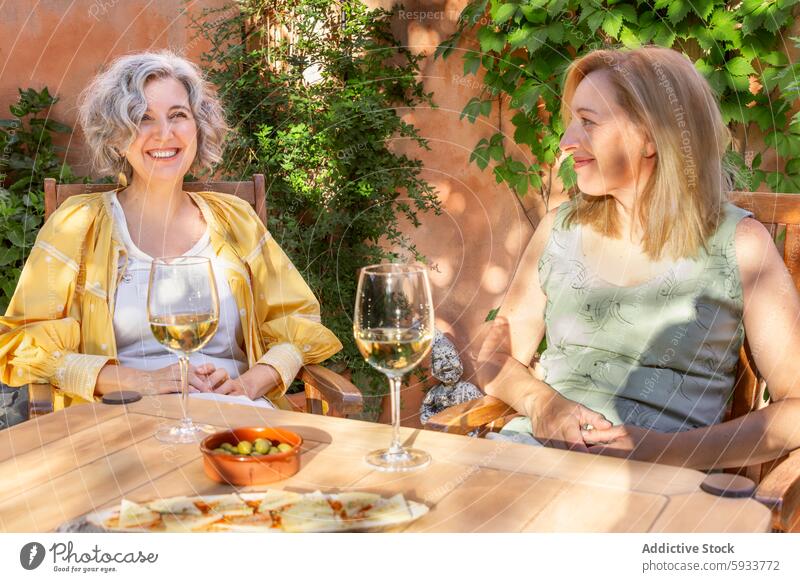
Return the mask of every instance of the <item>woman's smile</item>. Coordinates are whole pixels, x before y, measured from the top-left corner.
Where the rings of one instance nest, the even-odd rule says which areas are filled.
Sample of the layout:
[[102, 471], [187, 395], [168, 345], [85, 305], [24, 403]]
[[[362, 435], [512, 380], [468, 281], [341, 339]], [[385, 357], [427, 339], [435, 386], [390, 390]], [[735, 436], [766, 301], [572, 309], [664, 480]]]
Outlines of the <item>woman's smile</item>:
[[161, 148], [159, 149], [151, 149], [146, 152], [148, 156], [152, 159], [160, 162], [167, 161], [172, 161], [177, 157], [181, 150], [181, 148]]

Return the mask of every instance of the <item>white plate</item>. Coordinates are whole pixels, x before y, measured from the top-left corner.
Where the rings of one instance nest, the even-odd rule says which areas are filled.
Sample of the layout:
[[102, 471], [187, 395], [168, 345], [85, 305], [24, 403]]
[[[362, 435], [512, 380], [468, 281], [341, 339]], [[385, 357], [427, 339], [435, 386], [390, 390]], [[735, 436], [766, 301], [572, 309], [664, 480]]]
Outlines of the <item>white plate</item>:
[[[379, 519], [369, 519], [354, 521], [344, 527], [340, 522], [326, 524], [322, 522], [312, 530], [319, 533], [366, 530], [411, 522], [426, 514], [429, 510], [427, 505], [405, 499], [410, 513], [409, 518], [393, 519], [389, 522]], [[88, 523], [107, 532], [151, 532], [150, 528], [107, 528], [104, 524], [119, 513], [119, 504], [86, 515], [85, 518]], [[214, 528], [214, 532], [236, 532], [285, 533], [281, 530], [276, 528], [269, 529], [233, 523], [222, 527]], [[197, 496], [187, 498], [191, 501], [202, 501], [210, 505], [216, 500], [230, 495], [223, 495]], [[260, 500], [265, 492], [239, 493], [239, 497], [246, 501], [253, 501]], [[318, 491], [307, 495], [321, 495]], [[335, 497], [334, 493], [324, 497]], [[200, 531], [192, 533], [214, 533]], [[149, 502], [142, 502], [141, 505], [145, 505]]]

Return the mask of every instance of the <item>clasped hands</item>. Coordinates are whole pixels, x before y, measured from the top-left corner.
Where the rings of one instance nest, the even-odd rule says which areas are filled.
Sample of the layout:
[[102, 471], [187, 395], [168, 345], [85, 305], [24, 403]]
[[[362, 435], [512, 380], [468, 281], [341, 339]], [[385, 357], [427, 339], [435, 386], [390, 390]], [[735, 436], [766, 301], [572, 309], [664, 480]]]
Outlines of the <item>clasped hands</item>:
[[631, 425], [614, 425], [602, 415], [582, 405], [554, 393], [547, 401], [529, 414], [534, 428], [534, 437], [545, 445], [551, 447], [651, 462], [656, 462], [663, 456], [670, 434], [641, 428]]
[[[263, 396], [275, 387], [280, 380], [276, 372], [271, 366], [263, 365], [256, 365], [237, 378], [232, 379], [225, 368], [218, 368], [212, 364], [208, 363], [199, 366], [189, 365], [188, 381], [189, 393], [201, 392], [234, 395], [245, 395], [253, 399]], [[153, 388], [154, 393], [166, 393], [179, 392], [181, 388], [180, 363], [176, 363], [166, 367], [148, 372], [146, 380]]]

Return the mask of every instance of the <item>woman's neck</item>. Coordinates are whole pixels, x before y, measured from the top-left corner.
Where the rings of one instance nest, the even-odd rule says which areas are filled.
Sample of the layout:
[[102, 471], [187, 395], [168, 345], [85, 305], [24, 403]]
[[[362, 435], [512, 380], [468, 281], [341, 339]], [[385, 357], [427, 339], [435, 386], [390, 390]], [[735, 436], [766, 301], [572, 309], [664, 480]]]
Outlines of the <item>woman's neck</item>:
[[160, 182], [152, 182], [146, 183], [144, 179], [134, 179], [130, 186], [120, 193], [120, 201], [127, 213], [133, 213], [140, 217], [140, 222], [160, 226], [167, 225], [175, 220], [181, 209], [182, 205], [186, 202], [182, 187], [182, 181], [178, 183]]
[[640, 244], [643, 236], [643, 234], [638, 216], [637, 206], [638, 196], [635, 190], [621, 192], [616, 192], [612, 194], [615, 201], [620, 230], [619, 231], [622, 239], [635, 244]]

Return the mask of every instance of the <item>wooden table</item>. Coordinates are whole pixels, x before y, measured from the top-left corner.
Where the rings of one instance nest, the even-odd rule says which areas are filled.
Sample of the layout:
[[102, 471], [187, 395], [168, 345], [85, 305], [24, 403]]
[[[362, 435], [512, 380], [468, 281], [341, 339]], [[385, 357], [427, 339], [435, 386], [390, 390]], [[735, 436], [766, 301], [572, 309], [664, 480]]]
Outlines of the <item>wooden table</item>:
[[[404, 441], [431, 453], [433, 461], [427, 469], [412, 473], [389, 474], [373, 471], [362, 459], [367, 451], [389, 444], [390, 428], [386, 425], [199, 400], [191, 401], [192, 419], [224, 427], [255, 425], [286, 426], [303, 435], [305, 443], [301, 470], [292, 478], [270, 486], [298, 491], [368, 490], [388, 494], [401, 492], [408, 498], [427, 503], [432, 509], [425, 517], [397, 531], [492, 532], [543, 531], [600, 532], [763, 532], [769, 530], [770, 512], [753, 499], [717, 498], [698, 489], [705, 475], [697, 471], [504, 442], [470, 438], [421, 430], [402, 429]], [[118, 503], [122, 496], [138, 502], [167, 496], [227, 493], [234, 488], [215, 483], [205, 476], [198, 446], [161, 444], [152, 435], [160, 423], [180, 417], [178, 396], [147, 397], [131, 406], [80, 405], [0, 431], [0, 532], [45, 532], [85, 513]]]

